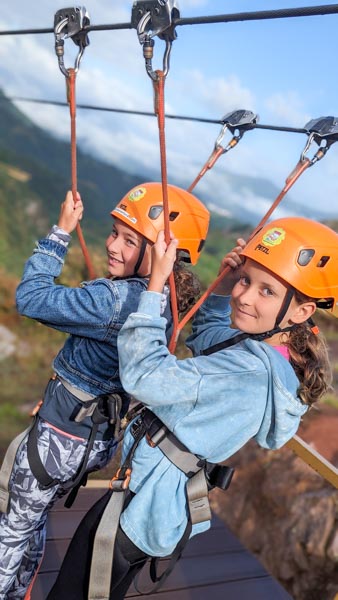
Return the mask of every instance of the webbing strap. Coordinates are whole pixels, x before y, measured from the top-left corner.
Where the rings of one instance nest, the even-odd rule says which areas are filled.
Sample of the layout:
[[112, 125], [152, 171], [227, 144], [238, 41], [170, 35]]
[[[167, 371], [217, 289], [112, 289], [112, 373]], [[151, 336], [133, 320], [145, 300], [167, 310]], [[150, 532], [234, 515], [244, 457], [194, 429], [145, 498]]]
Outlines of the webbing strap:
[[120, 516], [123, 508], [125, 497], [125, 491], [113, 492], [102, 516], [95, 535], [93, 549], [90, 574], [88, 596], [88, 600], [109, 600], [110, 596], [111, 578], [113, 563], [115, 543], [116, 536], [119, 525]]
[[34, 420], [29, 427], [13, 439], [7, 449], [0, 471], [0, 512], [7, 513], [9, 509], [9, 502], [10, 498], [9, 489], [9, 483], [15, 459], [17, 453], [22, 443], [28, 435], [34, 424]]
[[158, 446], [169, 460], [189, 477], [186, 486], [187, 499], [190, 515], [191, 523], [195, 524], [211, 519], [211, 514], [208, 496], [208, 488], [204, 468], [204, 461], [201, 461], [197, 456], [193, 454], [172, 434], [169, 431], [167, 435], [163, 440], [158, 443]]
[[192, 525], [205, 521], [211, 520], [211, 513], [208, 495], [208, 488], [204, 469], [200, 469], [194, 476], [189, 479], [186, 485], [186, 489], [190, 515]]
[[157, 444], [157, 445], [171, 462], [189, 477], [198, 472], [204, 465], [204, 461], [200, 459], [194, 454], [189, 451], [171, 432], [167, 431], [166, 437]]

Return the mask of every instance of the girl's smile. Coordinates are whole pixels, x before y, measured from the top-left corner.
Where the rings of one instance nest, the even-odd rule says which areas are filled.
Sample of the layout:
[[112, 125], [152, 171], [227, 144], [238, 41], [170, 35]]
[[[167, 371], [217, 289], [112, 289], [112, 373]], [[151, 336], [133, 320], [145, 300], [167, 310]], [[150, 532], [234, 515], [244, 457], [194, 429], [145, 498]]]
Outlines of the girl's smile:
[[[250, 259], [246, 259], [245, 263], [241, 268], [241, 275], [239, 281], [233, 286], [231, 303], [232, 309], [232, 320], [235, 327], [247, 333], [254, 334], [269, 331], [274, 328], [277, 316], [281, 307], [287, 291], [286, 285], [266, 269], [257, 263]], [[290, 312], [293, 304], [292, 301], [290, 307], [282, 323], [286, 323], [290, 318]]]
[[[114, 277], [126, 277], [135, 275], [135, 269], [142, 250], [142, 245], [143, 237], [130, 227], [115, 217], [111, 233], [106, 241], [106, 248], [108, 259], [108, 272]], [[138, 275], [144, 276], [148, 274], [150, 270], [150, 248], [148, 243], [140, 266], [137, 271]]]

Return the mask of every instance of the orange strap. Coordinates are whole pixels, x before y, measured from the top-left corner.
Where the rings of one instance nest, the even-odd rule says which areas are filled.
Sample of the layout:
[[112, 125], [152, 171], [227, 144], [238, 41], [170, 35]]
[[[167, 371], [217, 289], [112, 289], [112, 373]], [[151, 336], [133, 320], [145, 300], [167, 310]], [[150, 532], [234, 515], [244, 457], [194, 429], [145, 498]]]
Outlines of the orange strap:
[[219, 147], [214, 149], [214, 150], [199, 173], [195, 179], [187, 189], [188, 192], [192, 192], [192, 191], [200, 180], [205, 174], [207, 171], [213, 167], [215, 163], [218, 159], [224, 152], [223, 148], [219, 146]]
[[[71, 186], [74, 204], [76, 203], [77, 195], [77, 166], [76, 143], [76, 105], [75, 92], [76, 72], [74, 68], [68, 69], [69, 77], [66, 78], [67, 94], [67, 100], [70, 109], [71, 129]], [[80, 224], [78, 223], [76, 227], [76, 230], [87, 268], [90, 280], [95, 278], [95, 274], [84, 238]]]
[[[158, 118], [159, 137], [161, 165], [161, 171], [163, 202], [164, 226], [165, 238], [166, 244], [170, 243], [169, 211], [168, 198], [166, 156], [165, 131], [164, 89], [165, 76], [162, 71], [156, 71], [157, 79], [153, 82], [154, 92], [154, 111]], [[171, 339], [168, 346], [169, 350], [173, 353], [175, 346], [177, 337], [176, 332], [178, 325], [178, 313], [176, 291], [175, 282], [173, 273], [169, 275], [170, 298], [173, 322], [173, 331]]]

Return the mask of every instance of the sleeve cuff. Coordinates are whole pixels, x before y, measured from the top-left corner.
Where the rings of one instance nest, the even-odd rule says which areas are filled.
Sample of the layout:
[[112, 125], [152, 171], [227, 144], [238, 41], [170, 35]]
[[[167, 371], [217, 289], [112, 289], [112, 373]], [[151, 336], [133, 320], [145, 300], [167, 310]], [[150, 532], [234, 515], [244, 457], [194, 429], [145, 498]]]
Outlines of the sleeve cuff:
[[57, 242], [66, 247], [67, 247], [69, 243], [71, 240], [71, 235], [57, 225], [53, 225], [53, 226], [50, 231], [46, 237], [51, 240]]
[[146, 315], [159, 317], [161, 314], [161, 309], [163, 301], [164, 295], [160, 293], [151, 291], [145, 291], [141, 293], [138, 309], [138, 312]]
[[229, 307], [230, 303], [231, 296], [218, 295], [213, 293], [208, 296], [208, 297], [204, 303], [204, 306], [218, 310], [222, 310], [223, 311], [227, 309]]

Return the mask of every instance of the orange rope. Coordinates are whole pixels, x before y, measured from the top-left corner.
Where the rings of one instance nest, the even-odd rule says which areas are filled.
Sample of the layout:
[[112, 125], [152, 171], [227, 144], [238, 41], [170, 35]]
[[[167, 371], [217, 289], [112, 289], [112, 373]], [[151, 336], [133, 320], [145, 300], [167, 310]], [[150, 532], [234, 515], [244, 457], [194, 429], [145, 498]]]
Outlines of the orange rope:
[[[74, 204], [76, 203], [77, 197], [77, 166], [76, 143], [76, 110], [75, 89], [76, 73], [75, 69], [68, 69], [69, 77], [66, 78], [67, 94], [67, 100], [70, 109], [71, 129], [71, 186]], [[95, 279], [95, 274], [81, 228], [80, 223], [77, 223], [76, 230], [90, 279]]]
[[188, 192], [191, 192], [200, 180], [205, 174], [207, 170], [211, 169], [219, 157], [224, 153], [224, 149], [221, 147], [217, 147], [219, 148], [215, 148], [213, 152], [195, 179], [187, 189]]
[[[164, 225], [165, 239], [166, 243], [170, 244], [169, 210], [168, 198], [166, 156], [165, 133], [165, 117], [164, 92], [165, 74], [161, 71], [156, 71], [157, 79], [153, 82], [154, 90], [154, 111], [158, 118], [161, 165], [161, 175], [162, 183], [163, 203]], [[175, 281], [173, 272], [169, 277], [170, 295], [173, 323], [173, 331], [171, 339], [168, 346], [170, 352], [173, 352], [175, 347], [175, 341], [177, 338], [176, 332], [178, 325], [178, 311], [177, 302]]]

